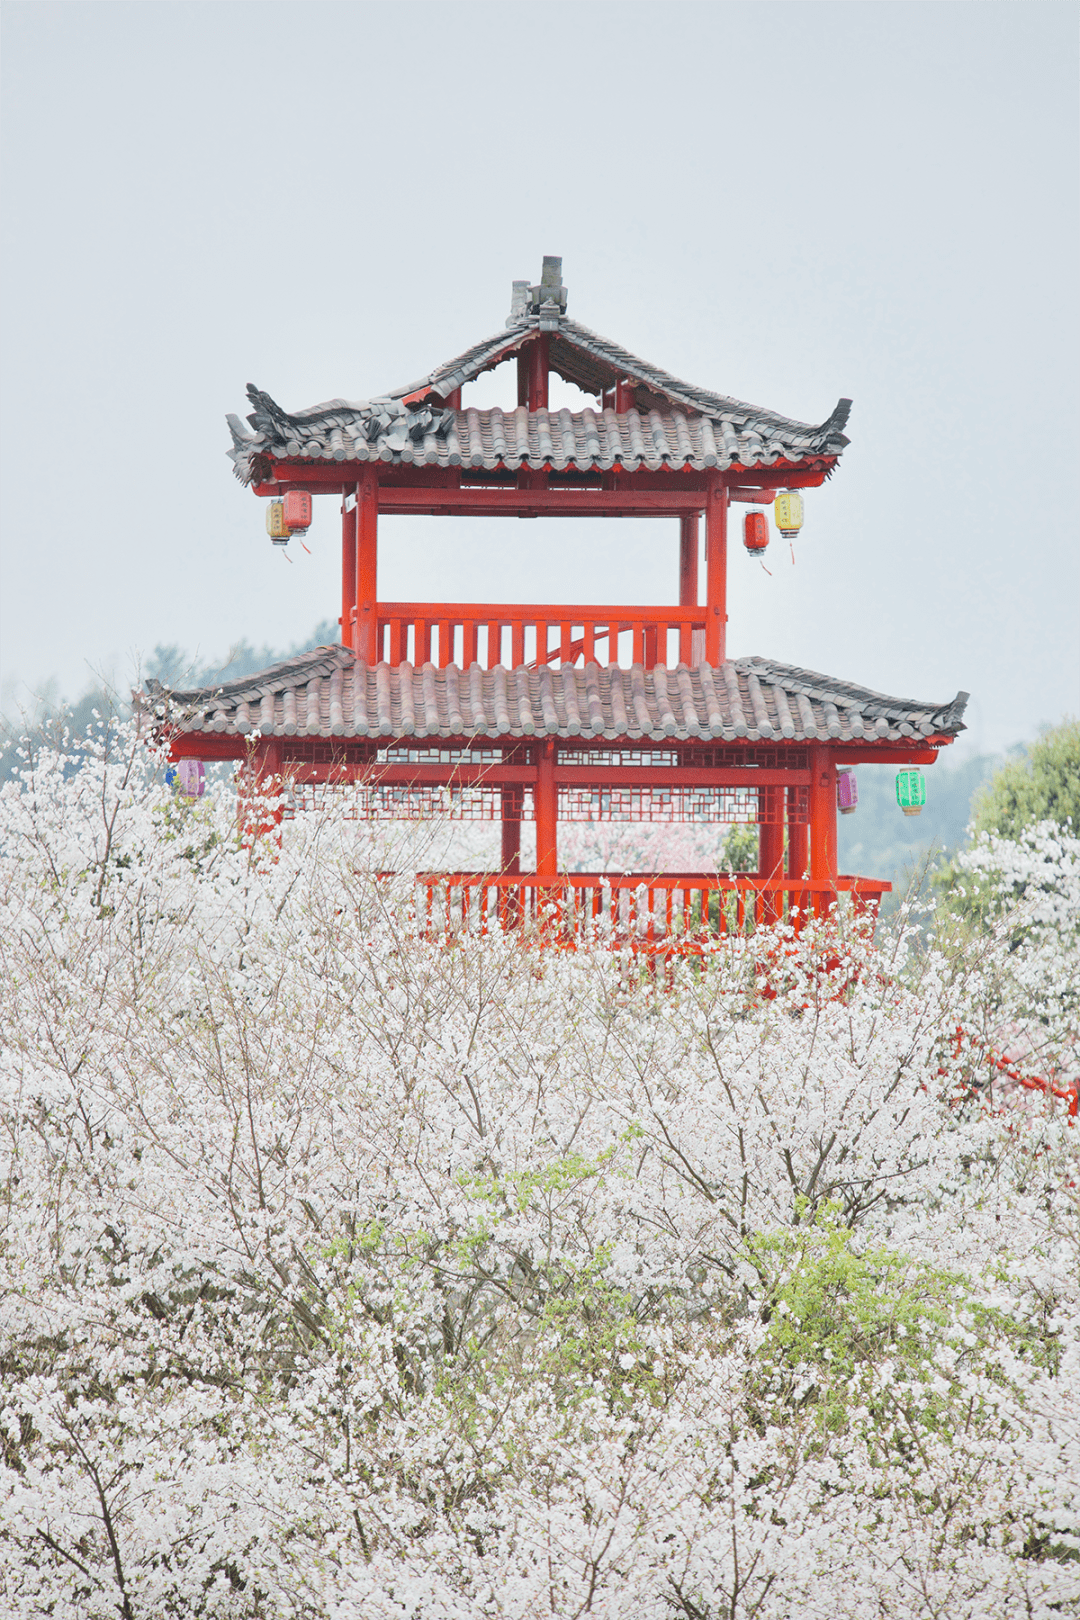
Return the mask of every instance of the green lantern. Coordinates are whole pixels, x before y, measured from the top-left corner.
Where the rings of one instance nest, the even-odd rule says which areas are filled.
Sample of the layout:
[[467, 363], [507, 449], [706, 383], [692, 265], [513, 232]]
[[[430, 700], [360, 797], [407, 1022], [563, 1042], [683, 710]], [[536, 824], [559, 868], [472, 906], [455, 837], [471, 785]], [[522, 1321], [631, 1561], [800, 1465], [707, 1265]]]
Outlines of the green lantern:
[[926, 802], [926, 784], [923, 772], [917, 769], [899, 771], [896, 778], [896, 794], [897, 802], [905, 816], [917, 816]]

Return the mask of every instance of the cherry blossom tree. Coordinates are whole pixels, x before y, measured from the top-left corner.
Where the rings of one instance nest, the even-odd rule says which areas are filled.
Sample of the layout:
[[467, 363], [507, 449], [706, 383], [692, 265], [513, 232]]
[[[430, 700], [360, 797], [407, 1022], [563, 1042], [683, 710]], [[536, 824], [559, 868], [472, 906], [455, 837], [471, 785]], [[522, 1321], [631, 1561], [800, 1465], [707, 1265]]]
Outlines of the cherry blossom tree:
[[1017, 869], [1038, 866], [1039, 912], [1008, 910], [976, 948], [928, 949], [903, 916], [876, 940], [842, 913], [801, 933], [769, 928], [653, 975], [617, 950], [541, 951], [514, 933], [430, 941], [413, 925], [411, 880], [379, 877], [402, 858], [357, 823], [305, 814], [245, 844], [227, 784], [188, 804], [165, 785], [161, 760], [131, 728], [102, 721], [87, 738], [35, 749], [0, 792], [1, 1125], [3, 1136], [0, 1594], [11, 1615], [291, 1617], [673, 1617], [701, 1620], [1057, 1616], [1080, 1604], [1080, 1167], [1069, 1093], [997, 1087], [991, 1036], [1006, 1025], [1065, 1073], [1079, 900], [1075, 849], [1061, 837], [972, 856], [1007, 898]]

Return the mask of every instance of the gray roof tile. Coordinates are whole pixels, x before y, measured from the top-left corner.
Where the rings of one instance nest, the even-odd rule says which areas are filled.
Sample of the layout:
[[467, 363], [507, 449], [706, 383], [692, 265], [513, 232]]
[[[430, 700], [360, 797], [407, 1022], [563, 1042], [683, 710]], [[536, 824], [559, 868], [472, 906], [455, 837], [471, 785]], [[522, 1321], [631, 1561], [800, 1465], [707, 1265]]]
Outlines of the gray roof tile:
[[140, 698], [144, 709], [159, 722], [173, 724], [188, 733], [291, 735], [397, 738], [411, 736], [510, 736], [696, 738], [765, 740], [945, 738], [962, 731], [966, 692], [944, 705], [894, 698], [813, 672], [760, 658], [736, 659], [719, 667], [622, 668], [595, 664], [484, 669], [475, 664], [468, 669], [360, 664], [347, 648], [322, 647], [255, 674], [214, 687], [179, 692], [149, 680]]
[[[843, 432], [851, 401], [842, 399], [827, 420], [815, 426], [688, 384], [564, 316], [555, 304], [536, 309], [525, 302], [505, 328], [415, 382], [369, 400], [348, 401], [338, 398], [291, 415], [255, 385], [248, 385], [251, 431], [230, 414], [234, 469], [245, 484], [256, 479], [256, 458], [455, 467], [609, 468], [617, 462], [626, 468], [763, 466], [839, 456], [848, 441]], [[635, 384], [636, 409], [618, 415], [613, 411], [448, 410], [445, 402], [456, 389], [509, 358], [541, 330], [550, 330], [550, 369], [586, 392], [599, 395], [623, 378]]]

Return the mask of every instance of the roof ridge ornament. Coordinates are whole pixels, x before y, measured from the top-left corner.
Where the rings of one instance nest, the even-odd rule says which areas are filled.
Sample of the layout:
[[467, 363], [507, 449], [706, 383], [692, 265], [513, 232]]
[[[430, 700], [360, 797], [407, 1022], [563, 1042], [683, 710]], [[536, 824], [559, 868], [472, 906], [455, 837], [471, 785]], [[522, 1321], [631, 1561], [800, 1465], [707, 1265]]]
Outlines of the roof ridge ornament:
[[562, 256], [544, 255], [540, 283], [531, 286], [525, 281], [515, 280], [512, 284], [512, 299], [510, 315], [506, 323], [507, 327], [513, 327], [538, 316], [540, 331], [553, 331], [558, 329], [560, 320], [567, 308], [568, 289], [562, 282]]

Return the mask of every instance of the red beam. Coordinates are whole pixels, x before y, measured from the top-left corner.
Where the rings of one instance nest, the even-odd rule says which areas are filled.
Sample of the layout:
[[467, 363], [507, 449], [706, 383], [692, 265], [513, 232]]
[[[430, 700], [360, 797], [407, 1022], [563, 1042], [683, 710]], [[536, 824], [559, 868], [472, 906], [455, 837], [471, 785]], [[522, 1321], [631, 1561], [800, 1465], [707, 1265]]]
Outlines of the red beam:
[[[272, 479], [252, 485], [255, 496], [279, 498], [291, 488], [303, 488], [315, 493], [350, 494], [365, 467], [378, 472], [381, 488], [413, 491], [456, 490], [463, 482], [473, 493], [516, 489], [517, 471], [468, 468], [411, 467], [407, 464], [277, 460], [272, 463]], [[710, 476], [740, 488], [739, 500], [749, 498], [748, 480], [754, 476], [754, 469], [732, 468], [728, 473], [704, 474], [692, 468], [627, 471], [618, 464], [609, 471], [571, 472], [549, 472], [549, 492], [596, 489], [596, 480], [614, 476], [633, 481], [618, 492], [630, 497], [649, 491], [698, 491], [698, 508], [703, 507], [706, 482]], [[814, 466], [776, 463], [761, 473], [761, 501], [768, 502], [779, 488], [805, 488], [821, 486], [834, 464], [832, 459]]]
[[451, 514], [469, 516], [507, 515], [608, 517], [640, 515], [672, 515], [700, 510], [705, 499], [702, 490], [692, 488], [607, 490], [552, 486], [536, 489], [496, 487], [448, 489], [437, 492], [408, 488], [381, 487], [379, 493], [379, 513]]
[[483, 624], [493, 619], [508, 623], [520, 621], [530, 624], [541, 622], [582, 624], [646, 622], [655, 623], [669, 621], [672, 626], [696, 621], [700, 627], [706, 617], [704, 607], [664, 605], [657, 606], [597, 604], [426, 603], [380, 602], [377, 607], [379, 620], [425, 618], [433, 622], [475, 620]]

